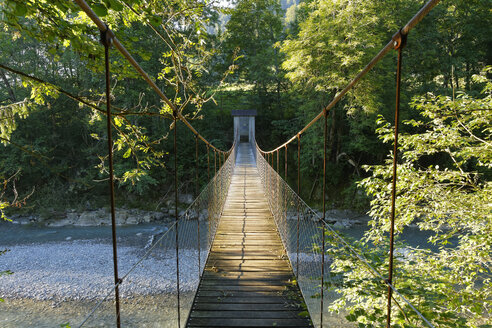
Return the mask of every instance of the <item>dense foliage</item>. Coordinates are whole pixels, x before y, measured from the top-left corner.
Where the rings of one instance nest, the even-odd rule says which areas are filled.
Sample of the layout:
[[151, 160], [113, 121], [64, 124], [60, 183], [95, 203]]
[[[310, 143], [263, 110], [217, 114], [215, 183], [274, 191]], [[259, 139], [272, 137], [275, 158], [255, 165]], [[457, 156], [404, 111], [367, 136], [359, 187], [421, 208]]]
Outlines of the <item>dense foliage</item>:
[[[5, 178], [20, 169], [17, 185], [20, 191], [26, 192], [34, 185], [38, 190], [29, 206], [56, 207], [62, 210], [72, 206], [101, 206], [100, 197], [106, 191], [107, 161], [104, 109], [103, 46], [98, 43], [99, 33], [93, 24], [75, 3], [63, 1], [2, 1], [0, 59], [3, 64], [51, 83], [41, 83], [0, 69], [2, 80], [1, 96], [2, 120], [0, 124], [2, 141], [8, 146], [0, 155], [2, 174]], [[180, 111], [191, 120], [200, 118], [199, 113], [223, 78], [229, 73], [229, 67], [217, 71], [217, 76], [212, 84], [204, 78], [214, 51], [215, 37], [206, 33], [209, 21], [217, 15], [214, 9], [195, 1], [173, 2], [172, 6], [160, 1], [94, 1], [89, 3], [151, 76], [157, 77], [157, 83]], [[167, 192], [171, 175], [167, 163], [173, 146], [168, 137], [172, 122], [169, 108], [151, 90], [122, 57], [113, 51], [111, 55], [113, 111], [116, 115], [113, 121], [116, 176], [121, 192], [129, 197], [150, 193], [149, 198], [156, 198]], [[194, 143], [192, 135], [182, 125], [179, 138], [180, 157], [184, 159], [179, 170], [183, 189], [187, 191], [191, 173], [181, 168], [190, 166], [195, 150], [188, 146]], [[229, 146], [232, 133], [223, 135], [212, 126], [207, 129], [208, 137], [223, 149]], [[61, 95], [60, 88], [84, 100], [89, 106]], [[134, 205], [145, 205], [145, 201], [136, 200]], [[201, 156], [205, 155], [201, 144]], [[213, 113], [210, 117], [222, 115]]]
[[[431, 94], [413, 99], [412, 108], [421, 115], [420, 119], [405, 120], [404, 124], [412, 127], [411, 131], [400, 136], [401, 156], [398, 172], [396, 207], [396, 229], [399, 240], [396, 268], [396, 287], [438, 327], [485, 327], [490, 313], [490, 297], [492, 293], [492, 282], [490, 278], [492, 245], [492, 218], [490, 207], [492, 200], [491, 178], [492, 152], [490, 123], [492, 119], [492, 81], [486, 79], [485, 74], [475, 78], [485, 84], [482, 97], [477, 99], [461, 92], [456, 99]], [[331, 305], [333, 309], [345, 308], [348, 303], [353, 301], [348, 318], [368, 326], [385, 321], [385, 288], [364, 266], [352, 265], [353, 259], [346, 256], [343, 248], [333, 250], [335, 272], [343, 276], [343, 288], [338, 289], [345, 297]], [[386, 271], [387, 234], [389, 230], [392, 166], [392, 155], [384, 164], [365, 167], [373, 174], [359, 183], [371, 197], [371, 228], [360, 243], [360, 248], [375, 268]], [[395, 308], [394, 322], [402, 327], [416, 327], [425, 326], [422, 321], [399, 297], [395, 297], [400, 306]], [[402, 236], [404, 227], [415, 226], [429, 234], [428, 241], [432, 248], [410, 247]], [[393, 143], [393, 130], [390, 123], [380, 118], [378, 132], [380, 139], [388, 143]]]

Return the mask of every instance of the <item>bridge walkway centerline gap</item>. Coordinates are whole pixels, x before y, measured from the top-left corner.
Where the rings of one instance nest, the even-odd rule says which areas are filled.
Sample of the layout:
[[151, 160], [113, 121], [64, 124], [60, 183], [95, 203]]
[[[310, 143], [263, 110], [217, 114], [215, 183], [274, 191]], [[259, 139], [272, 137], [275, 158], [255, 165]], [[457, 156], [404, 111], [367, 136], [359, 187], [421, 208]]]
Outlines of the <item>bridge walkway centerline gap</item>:
[[268, 204], [256, 166], [252, 146], [248, 143], [239, 143], [236, 164], [228, 194], [218, 228], [190, 313], [186, 327], [238, 327], [242, 326], [257, 327], [313, 327], [312, 322], [305, 309], [301, 306], [304, 302]]

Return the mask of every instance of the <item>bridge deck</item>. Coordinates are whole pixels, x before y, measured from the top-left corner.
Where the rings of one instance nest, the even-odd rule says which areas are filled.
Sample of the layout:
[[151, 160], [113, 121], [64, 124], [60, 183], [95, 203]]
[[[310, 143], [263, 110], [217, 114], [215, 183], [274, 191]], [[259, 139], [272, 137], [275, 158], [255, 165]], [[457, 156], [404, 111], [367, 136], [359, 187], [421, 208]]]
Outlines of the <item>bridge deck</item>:
[[292, 271], [263, 192], [259, 176], [248, 144], [240, 144], [237, 164], [216, 236], [188, 319], [187, 327], [238, 327], [242, 326], [257, 327], [311, 327], [312, 323], [306, 311], [301, 306], [303, 299], [295, 282]]

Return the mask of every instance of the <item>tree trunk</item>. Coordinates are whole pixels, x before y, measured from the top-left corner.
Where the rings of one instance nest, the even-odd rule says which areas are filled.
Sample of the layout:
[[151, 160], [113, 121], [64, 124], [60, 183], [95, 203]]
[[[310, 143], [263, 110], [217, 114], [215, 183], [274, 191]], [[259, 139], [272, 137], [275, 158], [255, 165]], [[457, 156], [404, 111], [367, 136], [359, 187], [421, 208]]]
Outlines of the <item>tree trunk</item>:
[[0, 70], [0, 77], [3, 81], [6, 86], [9, 96], [13, 102], [17, 102], [17, 101], [14, 90], [12, 88], [3, 70]]

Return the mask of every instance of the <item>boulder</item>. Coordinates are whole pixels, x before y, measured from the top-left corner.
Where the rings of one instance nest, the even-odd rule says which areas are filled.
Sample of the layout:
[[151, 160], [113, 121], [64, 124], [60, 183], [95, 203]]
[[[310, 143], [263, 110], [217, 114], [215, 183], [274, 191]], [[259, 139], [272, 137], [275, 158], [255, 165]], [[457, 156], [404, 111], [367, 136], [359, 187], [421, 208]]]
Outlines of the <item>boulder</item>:
[[[130, 216], [128, 217], [127, 217], [124, 224], [136, 224], [140, 223], [139, 217], [137, 216]], [[123, 222], [123, 219], [122, 220]]]
[[332, 226], [336, 229], [345, 229], [346, 227], [339, 221], [338, 221]]
[[82, 213], [81, 213], [78, 219], [74, 224], [78, 226], [91, 226], [100, 225], [100, 222], [102, 218], [100, 218], [97, 212], [98, 211], [86, 211]]
[[141, 216], [141, 222], [143, 222], [147, 223], [151, 222], [152, 218], [152, 214], [146, 213]]
[[188, 205], [192, 203], [194, 199], [192, 194], [180, 194], [179, 193], [178, 198], [179, 203], [183, 204], [187, 204]]

